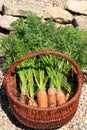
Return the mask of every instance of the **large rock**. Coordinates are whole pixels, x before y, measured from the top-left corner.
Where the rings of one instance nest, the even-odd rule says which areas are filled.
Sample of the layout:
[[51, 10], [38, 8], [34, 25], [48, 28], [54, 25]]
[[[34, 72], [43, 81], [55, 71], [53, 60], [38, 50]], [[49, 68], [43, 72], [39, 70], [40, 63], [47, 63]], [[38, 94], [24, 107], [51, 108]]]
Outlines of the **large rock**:
[[8, 0], [4, 0], [8, 2], [4, 2], [3, 8], [4, 12], [4, 14], [6, 14], [16, 16], [22, 16], [26, 17], [28, 13], [28, 11], [31, 11], [35, 13], [40, 17], [44, 16], [43, 15], [44, 10], [39, 3], [35, 3], [37, 4], [31, 2], [25, 3], [27, 2], [22, 3], [24, 2], [20, 2], [20, 5], [19, 3], [15, 3], [15, 4], [10, 2]]
[[12, 23], [18, 19], [18, 17], [16, 17], [5, 15], [4, 16], [0, 15], [0, 27], [1, 27], [8, 30], [12, 30], [12, 27], [10, 26], [11, 24]]
[[66, 9], [67, 9], [73, 12], [81, 14], [87, 15], [87, 1], [81, 1], [71, 0], [73, 1], [68, 1], [66, 4]]
[[4, 1], [5, 0], [0, 0], [0, 12], [2, 12], [2, 8]]
[[46, 9], [43, 17], [46, 19], [51, 18], [49, 17], [53, 17], [56, 22], [61, 23], [70, 23], [73, 19], [72, 13], [71, 15], [68, 11], [67, 11], [60, 7], [50, 7]]
[[87, 30], [87, 15], [86, 17], [84, 16], [75, 16], [75, 18], [74, 23], [76, 27], [77, 25], [79, 29]]

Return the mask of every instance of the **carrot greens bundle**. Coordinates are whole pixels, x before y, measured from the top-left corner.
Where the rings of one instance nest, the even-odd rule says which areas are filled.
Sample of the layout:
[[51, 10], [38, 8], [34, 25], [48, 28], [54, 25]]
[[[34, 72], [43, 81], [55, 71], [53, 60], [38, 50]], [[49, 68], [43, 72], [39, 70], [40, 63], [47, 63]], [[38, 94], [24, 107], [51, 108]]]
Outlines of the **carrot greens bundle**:
[[71, 93], [71, 87], [69, 83], [68, 84], [67, 79], [64, 75], [64, 74], [61, 73], [56, 71], [57, 70], [52, 70], [52, 76], [51, 77], [53, 81], [57, 91], [56, 93], [57, 99], [57, 103], [58, 105], [62, 105], [62, 104], [66, 103], [66, 98], [65, 94], [63, 90], [65, 90], [69, 93]]
[[20, 102], [25, 103], [26, 103], [26, 97], [28, 94], [27, 86], [26, 77], [26, 70], [23, 69], [22, 71], [23, 66], [23, 62], [21, 65], [17, 67], [17, 72], [19, 79], [20, 93]]
[[35, 58], [31, 59], [27, 62], [27, 63], [29, 67], [26, 74], [27, 87], [28, 91], [28, 97], [29, 101], [28, 99], [28, 105], [31, 106], [37, 107], [37, 104], [34, 98], [35, 97], [35, 93], [34, 82], [34, 76], [33, 72], [34, 68], [34, 64]]
[[32, 58], [23, 62], [17, 67], [17, 71], [19, 78], [20, 93], [20, 101], [23, 103], [25, 103], [29, 105], [30, 106], [37, 106], [37, 104], [35, 100], [34, 99], [35, 94], [34, 81], [33, 76], [34, 62], [35, 58]]
[[47, 75], [46, 77], [45, 72], [43, 68], [41, 68], [41, 65], [39, 61], [38, 65], [38, 69], [34, 69], [34, 75], [35, 81], [38, 87], [37, 96], [38, 107], [48, 107], [48, 99], [46, 89], [46, 84], [48, 80]]
[[[55, 107], [63, 104], [67, 102], [67, 99], [68, 101], [71, 94], [71, 89], [72, 89], [71, 85], [68, 82], [67, 77], [68, 71], [72, 69], [72, 67], [68, 62], [63, 59], [58, 58], [57, 60], [56, 56], [50, 55], [45, 55], [47, 54], [43, 55], [42, 55], [31, 58], [25, 62], [19, 65], [17, 69], [17, 73], [19, 74], [20, 80], [19, 79], [21, 93], [20, 94], [20, 101], [29, 105], [29, 106], [36, 107]], [[26, 98], [27, 95], [27, 100]]]
[[[71, 93], [71, 85], [67, 82], [67, 78], [66, 76], [70, 69], [71, 71], [72, 67], [71, 64], [67, 61], [63, 60], [65, 59], [59, 59], [61, 58], [56, 59], [56, 57], [51, 55], [49, 56], [50, 55], [46, 55], [42, 57], [41, 55], [41, 58], [43, 63], [46, 67], [46, 71], [49, 78], [49, 82], [48, 95], [48, 106], [51, 107], [55, 107], [57, 105], [61, 105], [65, 103], [66, 103], [67, 99], [68, 101], [69, 96]], [[67, 93], [67, 95], [65, 95], [64, 91], [68, 92]]]

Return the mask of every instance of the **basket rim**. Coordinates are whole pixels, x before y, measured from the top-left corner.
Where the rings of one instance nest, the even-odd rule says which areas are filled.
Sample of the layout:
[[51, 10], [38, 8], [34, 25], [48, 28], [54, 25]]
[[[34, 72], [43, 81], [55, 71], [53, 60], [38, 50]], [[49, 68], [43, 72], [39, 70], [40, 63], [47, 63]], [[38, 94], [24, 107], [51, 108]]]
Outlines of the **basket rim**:
[[[4, 78], [4, 81], [9, 98], [13, 101], [11, 102], [13, 102], [18, 105], [22, 105], [20, 106], [30, 109], [41, 111], [45, 110], [46, 111], [54, 110], [58, 109], [62, 109], [63, 107], [67, 107], [69, 105], [80, 96], [82, 86], [83, 82], [83, 76], [81, 71], [79, 67], [75, 61], [71, 58], [64, 54], [56, 51], [50, 50], [41, 50], [33, 52], [32, 52], [28, 54], [26, 54], [26, 55], [19, 59], [11, 65], [6, 74]], [[46, 54], [44, 53], [48, 54], [52, 54], [64, 58], [70, 62], [75, 68], [77, 72], [78, 87], [76, 92], [74, 96], [67, 102], [64, 104], [60, 106], [58, 106], [51, 108], [43, 108], [28, 106], [27, 104], [23, 104], [15, 98], [14, 97], [11, 92], [9, 88], [9, 84], [11, 80], [12, 77], [11, 72], [14, 72], [15, 67], [20, 63], [18, 62], [21, 62], [27, 59], [28, 58], [32, 58], [30, 57], [42, 54]]]

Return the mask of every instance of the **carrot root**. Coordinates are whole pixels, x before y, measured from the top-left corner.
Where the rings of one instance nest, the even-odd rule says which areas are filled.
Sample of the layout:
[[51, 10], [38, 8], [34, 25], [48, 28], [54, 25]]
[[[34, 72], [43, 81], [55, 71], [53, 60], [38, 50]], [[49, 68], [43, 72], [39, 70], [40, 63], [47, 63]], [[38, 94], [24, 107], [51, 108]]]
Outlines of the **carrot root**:
[[56, 96], [56, 89], [52, 87], [51, 86], [48, 90], [48, 107], [56, 107], [57, 103]]
[[41, 90], [37, 92], [37, 97], [38, 107], [48, 107], [48, 99], [47, 94], [45, 90]]
[[35, 100], [33, 99], [35, 98], [29, 97], [28, 104], [28, 105], [33, 107], [37, 107], [37, 104]]
[[66, 99], [65, 94], [61, 91], [57, 91], [57, 100], [58, 106], [62, 105], [66, 103]]
[[20, 96], [20, 102], [24, 104], [26, 103], [26, 101], [27, 97], [25, 93], [21, 93]]

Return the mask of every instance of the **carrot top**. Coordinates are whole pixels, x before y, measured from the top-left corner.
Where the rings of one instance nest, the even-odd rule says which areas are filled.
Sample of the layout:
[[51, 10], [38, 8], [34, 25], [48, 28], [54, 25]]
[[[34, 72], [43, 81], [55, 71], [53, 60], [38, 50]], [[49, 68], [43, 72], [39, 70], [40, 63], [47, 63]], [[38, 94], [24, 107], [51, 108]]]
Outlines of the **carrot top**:
[[45, 74], [45, 72], [44, 68], [42, 68], [40, 61], [39, 62], [36, 67], [37, 67], [37, 68], [33, 70], [34, 74], [35, 81], [37, 85], [39, 90], [46, 90], [46, 84], [48, 80], [48, 78]]

